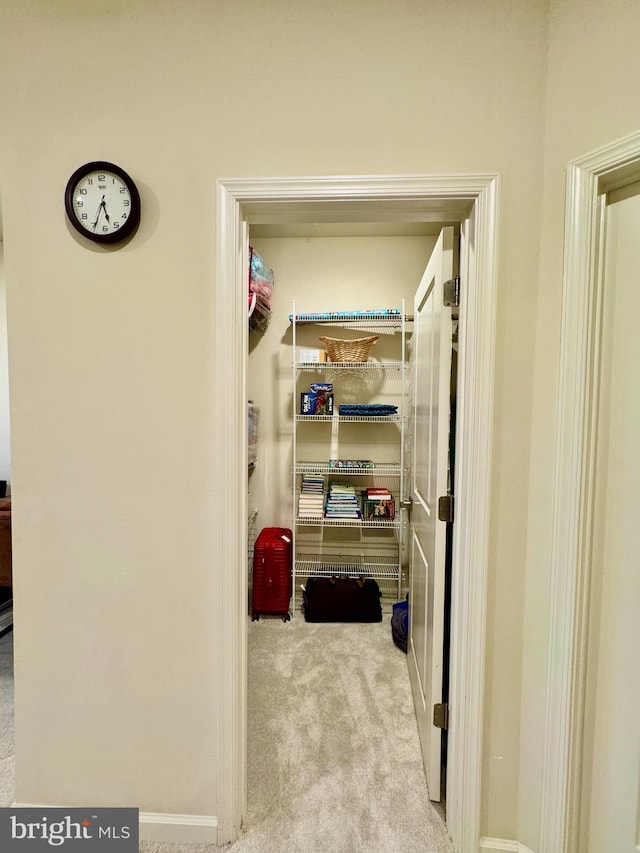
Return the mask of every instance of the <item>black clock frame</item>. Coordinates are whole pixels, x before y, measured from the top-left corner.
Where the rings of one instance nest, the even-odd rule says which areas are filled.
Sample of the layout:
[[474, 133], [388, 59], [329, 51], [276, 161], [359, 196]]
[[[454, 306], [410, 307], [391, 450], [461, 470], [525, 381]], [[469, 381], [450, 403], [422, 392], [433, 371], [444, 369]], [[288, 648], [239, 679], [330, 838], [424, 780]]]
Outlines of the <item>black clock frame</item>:
[[[83, 236], [91, 241], [106, 244], [121, 242], [131, 235], [137, 228], [140, 221], [141, 209], [140, 196], [137, 188], [133, 180], [121, 167], [106, 161], [92, 161], [78, 168], [70, 177], [65, 190], [65, 207], [68, 219], [75, 229]], [[129, 191], [131, 199], [131, 208], [128, 219], [122, 227], [116, 231], [106, 235], [91, 232], [82, 226], [75, 215], [73, 200], [75, 189], [79, 181], [88, 174], [100, 170], [109, 171], [118, 176], [126, 185]]]

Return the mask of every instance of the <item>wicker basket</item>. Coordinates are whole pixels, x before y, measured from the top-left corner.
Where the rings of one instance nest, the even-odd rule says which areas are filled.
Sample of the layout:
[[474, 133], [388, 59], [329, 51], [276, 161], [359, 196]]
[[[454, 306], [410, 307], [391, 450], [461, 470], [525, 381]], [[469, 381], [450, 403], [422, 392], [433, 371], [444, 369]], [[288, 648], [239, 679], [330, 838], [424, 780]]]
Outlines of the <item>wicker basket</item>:
[[332, 338], [324, 336], [320, 336], [319, 340], [323, 343], [331, 362], [346, 363], [362, 363], [367, 361], [372, 347], [378, 339], [378, 336], [369, 336], [364, 338], [352, 340], [344, 340]]

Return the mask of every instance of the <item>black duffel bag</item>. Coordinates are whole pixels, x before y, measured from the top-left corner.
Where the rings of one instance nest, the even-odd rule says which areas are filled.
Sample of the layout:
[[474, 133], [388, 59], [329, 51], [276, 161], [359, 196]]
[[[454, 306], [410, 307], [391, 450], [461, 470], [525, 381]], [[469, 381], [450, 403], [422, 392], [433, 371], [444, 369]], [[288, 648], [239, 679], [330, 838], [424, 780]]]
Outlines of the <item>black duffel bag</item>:
[[304, 591], [303, 606], [305, 620], [309, 622], [352, 622], [369, 623], [382, 621], [381, 593], [377, 583], [373, 578], [327, 577], [319, 577], [313, 576], [308, 578]]

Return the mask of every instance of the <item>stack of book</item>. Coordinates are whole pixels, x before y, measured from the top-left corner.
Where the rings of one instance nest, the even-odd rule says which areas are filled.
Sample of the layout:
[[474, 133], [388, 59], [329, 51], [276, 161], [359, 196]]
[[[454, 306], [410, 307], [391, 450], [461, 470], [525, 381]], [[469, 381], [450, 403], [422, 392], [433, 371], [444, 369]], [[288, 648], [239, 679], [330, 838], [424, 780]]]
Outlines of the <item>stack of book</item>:
[[301, 490], [298, 501], [298, 517], [323, 518], [324, 477], [304, 476], [301, 483]]
[[323, 516], [327, 519], [362, 519], [359, 501], [354, 486], [350, 484], [331, 482], [329, 488]]
[[362, 493], [362, 498], [363, 516], [365, 520], [393, 520], [395, 517], [395, 502], [391, 494], [387, 488], [381, 487], [372, 487], [365, 489]]

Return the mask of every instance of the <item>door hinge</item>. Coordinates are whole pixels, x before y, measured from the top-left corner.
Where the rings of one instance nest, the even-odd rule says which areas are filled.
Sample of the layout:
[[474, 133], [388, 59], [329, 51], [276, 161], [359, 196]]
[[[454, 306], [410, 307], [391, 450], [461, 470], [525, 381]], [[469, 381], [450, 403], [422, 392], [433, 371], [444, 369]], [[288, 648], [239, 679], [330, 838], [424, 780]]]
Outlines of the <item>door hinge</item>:
[[438, 520], [449, 523], [453, 523], [454, 519], [454, 496], [449, 493], [446, 495], [439, 497], [438, 502]]
[[448, 725], [449, 711], [447, 703], [434, 704], [433, 713], [433, 725], [439, 729], [448, 730]]
[[459, 307], [460, 291], [460, 276], [457, 276], [444, 282], [443, 289], [443, 303], [445, 307]]

